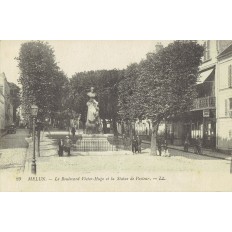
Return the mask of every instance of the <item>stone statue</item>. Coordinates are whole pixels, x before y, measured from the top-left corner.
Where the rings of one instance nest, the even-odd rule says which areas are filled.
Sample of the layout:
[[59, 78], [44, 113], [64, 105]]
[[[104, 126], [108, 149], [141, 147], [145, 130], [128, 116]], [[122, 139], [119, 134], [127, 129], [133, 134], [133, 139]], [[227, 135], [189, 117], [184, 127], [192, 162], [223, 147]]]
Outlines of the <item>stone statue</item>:
[[99, 116], [99, 109], [98, 102], [95, 100], [96, 94], [94, 91], [94, 87], [91, 87], [90, 93], [89, 91], [87, 94], [88, 98], [89, 96], [89, 100], [87, 103], [88, 109], [87, 113], [86, 128], [86, 133], [89, 134], [95, 134], [101, 132], [99, 131], [100, 125], [100, 121], [101, 123]]

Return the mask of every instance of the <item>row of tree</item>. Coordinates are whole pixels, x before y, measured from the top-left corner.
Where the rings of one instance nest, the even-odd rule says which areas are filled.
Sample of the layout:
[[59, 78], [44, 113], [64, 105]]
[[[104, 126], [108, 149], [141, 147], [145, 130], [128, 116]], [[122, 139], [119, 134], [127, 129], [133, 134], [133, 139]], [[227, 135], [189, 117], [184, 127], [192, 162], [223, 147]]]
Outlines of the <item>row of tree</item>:
[[118, 100], [117, 88], [121, 72], [117, 70], [107, 70], [84, 72], [74, 74], [72, 78], [68, 79], [64, 72], [60, 70], [55, 60], [54, 50], [48, 43], [41, 41], [33, 41], [22, 44], [19, 55], [16, 59], [18, 60], [18, 65], [20, 72], [19, 82], [22, 87], [22, 104], [25, 112], [25, 116], [29, 115], [31, 105], [36, 104], [39, 109], [38, 118], [43, 121], [45, 118], [49, 118], [53, 121], [65, 122], [69, 123], [69, 119], [74, 118], [80, 115], [84, 125], [86, 119], [87, 109], [86, 103], [88, 100], [86, 93], [89, 91], [91, 86], [97, 87], [95, 89], [98, 94], [98, 98], [100, 109], [100, 116], [103, 120], [104, 130], [106, 130], [106, 119], [111, 119], [115, 129], [116, 129], [117, 104]]
[[18, 65], [21, 71], [19, 81], [22, 85], [22, 101], [27, 112], [32, 103], [39, 105], [39, 118], [47, 117], [63, 119], [68, 117], [72, 118], [81, 113], [83, 123], [85, 123], [87, 108], [86, 103], [88, 99], [86, 94], [92, 85], [97, 93], [100, 110], [100, 116], [103, 121], [103, 127], [106, 128], [106, 119], [111, 120], [116, 133], [116, 121], [120, 119], [127, 119], [132, 120], [136, 118], [147, 118], [151, 120], [153, 125], [153, 130], [151, 142], [151, 149], [152, 153], [156, 153], [156, 138], [158, 127], [161, 121], [169, 119], [189, 110], [192, 102], [196, 95], [194, 86], [197, 80], [198, 68], [200, 64], [203, 53], [203, 47], [199, 45], [196, 41], [176, 41], [170, 44], [156, 53], [149, 53], [146, 58], [139, 63], [130, 64], [125, 70], [104, 70], [75, 73], [70, 80], [59, 68], [55, 61], [54, 51], [47, 43], [39, 41], [33, 41], [22, 44], [18, 59]]
[[168, 120], [190, 110], [193, 100], [196, 96], [196, 91], [195, 86], [198, 76], [198, 68], [201, 62], [204, 48], [195, 41], [175, 41], [156, 53], [149, 53], [146, 59], [141, 61], [139, 64], [132, 64], [124, 71], [124, 77], [119, 84], [118, 90], [119, 96], [119, 105], [123, 117], [132, 119], [137, 118], [149, 118], [152, 122], [151, 153], [156, 154], [156, 140], [158, 128], [161, 121]]
[[66, 97], [65, 94], [69, 89], [69, 81], [66, 75], [60, 69], [57, 64], [55, 60], [54, 50], [52, 48], [48, 43], [41, 41], [33, 41], [31, 42], [27, 42], [21, 45], [21, 47], [19, 55], [16, 59], [18, 60], [18, 66], [20, 70], [20, 76], [18, 80], [22, 87], [22, 104], [24, 108], [25, 113], [29, 115], [31, 105], [35, 104], [39, 107], [38, 117], [42, 120], [47, 117], [54, 118], [57, 112], [59, 112], [65, 109], [65, 101]]

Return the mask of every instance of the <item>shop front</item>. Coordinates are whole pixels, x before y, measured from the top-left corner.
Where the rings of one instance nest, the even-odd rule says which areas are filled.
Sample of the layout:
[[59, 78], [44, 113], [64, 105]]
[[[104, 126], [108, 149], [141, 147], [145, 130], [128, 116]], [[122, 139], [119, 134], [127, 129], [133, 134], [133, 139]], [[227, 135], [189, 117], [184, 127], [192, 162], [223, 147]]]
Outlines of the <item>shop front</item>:
[[204, 110], [196, 111], [192, 112], [191, 127], [191, 141], [194, 142], [198, 136], [202, 139], [202, 146], [206, 148], [209, 148], [214, 149], [216, 146], [216, 110], [214, 109], [206, 109]]

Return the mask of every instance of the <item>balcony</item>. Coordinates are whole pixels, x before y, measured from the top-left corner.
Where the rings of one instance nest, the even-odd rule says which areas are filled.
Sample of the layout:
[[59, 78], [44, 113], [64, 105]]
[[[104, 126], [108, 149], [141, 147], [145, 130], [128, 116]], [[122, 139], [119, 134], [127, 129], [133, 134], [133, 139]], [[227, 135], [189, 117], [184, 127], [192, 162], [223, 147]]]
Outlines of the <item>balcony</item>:
[[194, 100], [193, 105], [191, 111], [201, 110], [208, 109], [215, 109], [215, 107], [216, 103], [215, 105], [216, 100], [215, 97], [207, 96], [209, 97], [198, 98]]

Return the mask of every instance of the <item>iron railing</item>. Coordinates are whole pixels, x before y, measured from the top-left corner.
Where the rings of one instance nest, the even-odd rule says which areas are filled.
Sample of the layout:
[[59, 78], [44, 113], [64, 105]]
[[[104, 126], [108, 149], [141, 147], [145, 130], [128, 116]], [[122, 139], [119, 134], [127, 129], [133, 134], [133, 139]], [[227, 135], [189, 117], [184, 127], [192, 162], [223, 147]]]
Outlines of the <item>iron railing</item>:
[[207, 96], [209, 97], [198, 98], [194, 100], [193, 105], [191, 110], [193, 111], [196, 110], [210, 109], [214, 109], [216, 105], [216, 99], [215, 97]]
[[110, 143], [108, 140], [98, 139], [86, 139], [81, 140], [78, 140], [73, 146], [74, 150], [79, 151], [85, 152], [94, 151], [114, 151], [116, 150], [116, 146], [115, 145]]

